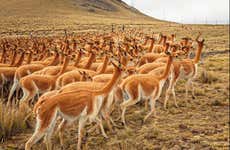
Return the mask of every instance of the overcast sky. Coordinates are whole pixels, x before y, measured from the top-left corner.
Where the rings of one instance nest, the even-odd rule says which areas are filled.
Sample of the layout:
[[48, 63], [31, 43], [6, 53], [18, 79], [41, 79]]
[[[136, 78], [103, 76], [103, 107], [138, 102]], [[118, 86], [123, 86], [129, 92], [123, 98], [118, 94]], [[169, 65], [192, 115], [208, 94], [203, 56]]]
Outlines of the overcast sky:
[[186, 23], [210, 23], [217, 24], [215, 23], [222, 24], [229, 24], [229, 0], [122, 0], [124, 1], [130, 5], [131, 5], [143, 12], [153, 17], [160, 19], [171, 21]]

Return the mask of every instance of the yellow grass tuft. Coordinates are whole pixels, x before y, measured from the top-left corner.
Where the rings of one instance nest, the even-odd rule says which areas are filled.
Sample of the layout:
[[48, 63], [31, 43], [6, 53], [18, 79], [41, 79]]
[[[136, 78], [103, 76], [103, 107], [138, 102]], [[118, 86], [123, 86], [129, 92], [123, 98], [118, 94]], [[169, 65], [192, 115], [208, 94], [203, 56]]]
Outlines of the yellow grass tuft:
[[202, 83], [212, 84], [213, 83], [218, 81], [219, 79], [217, 74], [211, 71], [209, 71], [203, 70], [200, 76], [200, 79]]
[[30, 115], [29, 115], [28, 111], [24, 110], [19, 110], [16, 108], [5, 107], [7, 106], [1, 102], [0, 103], [0, 136], [1, 142], [3, 142], [8, 138], [13, 135], [15, 135], [15, 134], [23, 131], [27, 129], [29, 126]]

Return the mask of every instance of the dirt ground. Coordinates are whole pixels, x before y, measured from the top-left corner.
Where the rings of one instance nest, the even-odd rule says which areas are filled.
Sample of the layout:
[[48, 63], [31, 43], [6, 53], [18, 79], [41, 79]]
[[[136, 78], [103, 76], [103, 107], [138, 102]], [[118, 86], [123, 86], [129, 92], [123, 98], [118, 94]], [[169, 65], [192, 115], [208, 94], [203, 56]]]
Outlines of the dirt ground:
[[[186, 26], [192, 29], [185, 29], [179, 25], [175, 26], [166, 25], [161, 27], [159, 26], [142, 26], [143, 32], [150, 32], [177, 33], [178, 38], [187, 35], [194, 37], [197, 35], [198, 31], [201, 31], [206, 41], [206, 45], [201, 63], [199, 64], [198, 75], [195, 81], [195, 90], [196, 98], [193, 100], [191, 94], [189, 94], [188, 103], [186, 103], [185, 94], [184, 81], [180, 81], [176, 87], [176, 92], [179, 108], [174, 107], [172, 97], [170, 97], [168, 110], [164, 110], [162, 104], [164, 97], [164, 93], [162, 93], [161, 97], [158, 101], [157, 106], [157, 112], [158, 118], [151, 117], [146, 123], [142, 125], [142, 120], [149, 110], [145, 110], [144, 106], [138, 105], [128, 108], [126, 117], [128, 124], [128, 130], [121, 126], [121, 122], [120, 120], [116, 122], [120, 127], [116, 128], [114, 133], [107, 131], [109, 139], [105, 139], [98, 130], [88, 134], [87, 138], [84, 139], [83, 149], [97, 150], [101, 149], [108, 150], [124, 150], [128, 149], [135, 150], [169, 149], [173, 150], [188, 149], [194, 150], [203, 149], [229, 149], [229, 64], [229, 26]], [[28, 129], [12, 137], [8, 140], [0, 144], [0, 149], [13, 150], [24, 149], [24, 145], [33, 132], [33, 129]], [[66, 130], [65, 134], [64, 149], [76, 149], [77, 145], [77, 123]], [[54, 150], [62, 150], [57, 135], [54, 135], [52, 140], [54, 145]], [[45, 149], [45, 145], [42, 141], [33, 147], [34, 150], [41, 150]], [[115, 119], [117, 117], [116, 112], [112, 115]], [[91, 127], [87, 126], [87, 130]]]

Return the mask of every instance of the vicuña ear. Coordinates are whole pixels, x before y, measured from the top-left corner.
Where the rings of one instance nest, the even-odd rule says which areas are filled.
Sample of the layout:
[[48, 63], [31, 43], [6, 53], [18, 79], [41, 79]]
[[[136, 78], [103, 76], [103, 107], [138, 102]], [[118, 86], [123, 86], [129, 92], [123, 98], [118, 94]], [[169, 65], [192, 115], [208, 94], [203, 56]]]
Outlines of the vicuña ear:
[[79, 75], [83, 75], [84, 74], [80, 71], [77, 71], [81, 74]]
[[92, 81], [94, 79], [89, 75], [88, 74], [88, 79]]
[[171, 54], [168, 50], [164, 52], [166, 53], [164, 54], [168, 55], [172, 55]]
[[83, 70], [83, 75], [87, 75], [88, 74], [84, 71]]
[[121, 65], [120, 61], [118, 61], [118, 65], [112, 61], [111, 60], [112, 65], [117, 68], [121, 68], [122, 64]]
[[201, 32], [198, 32], [198, 36], [196, 37], [196, 41], [199, 42], [199, 39], [201, 35]]
[[127, 52], [125, 51], [123, 51], [124, 56], [127, 56]]
[[84, 55], [87, 51], [83, 48], [79, 49], [81, 50], [81, 53], [82, 51]]
[[118, 67], [112, 60], [111, 63], [114, 67], [118, 68]]

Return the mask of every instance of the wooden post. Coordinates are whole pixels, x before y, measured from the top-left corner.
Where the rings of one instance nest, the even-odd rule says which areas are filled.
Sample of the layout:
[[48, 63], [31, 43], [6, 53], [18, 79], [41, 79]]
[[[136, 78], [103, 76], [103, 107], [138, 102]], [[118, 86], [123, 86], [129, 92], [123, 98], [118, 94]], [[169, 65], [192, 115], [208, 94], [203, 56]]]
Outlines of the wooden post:
[[67, 40], [67, 31], [68, 30], [64, 29], [65, 39], [65, 43]]
[[114, 32], [114, 25], [112, 23], [112, 27], [111, 31]]

